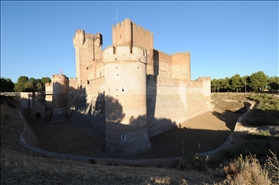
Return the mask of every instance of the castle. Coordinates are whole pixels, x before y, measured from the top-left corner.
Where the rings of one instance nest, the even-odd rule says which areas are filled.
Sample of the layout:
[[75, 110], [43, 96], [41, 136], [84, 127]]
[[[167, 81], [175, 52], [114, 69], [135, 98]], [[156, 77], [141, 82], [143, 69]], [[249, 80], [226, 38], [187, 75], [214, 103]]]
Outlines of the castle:
[[102, 50], [102, 36], [99, 32], [95, 35], [87, 33], [83, 30], [77, 30], [73, 38], [73, 43], [76, 53], [76, 78], [69, 78], [61, 73], [52, 76], [52, 82], [46, 85], [45, 106], [41, 101], [33, 105], [37, 110], [31, 112], [45, 116], [44, 110], [51, 110], [52, 114], [51, 121], [55, 122], [69, 119], [78, 125], [91, 131], [100, 138], [104, 142], [103, 151], [109, 155], [122, 156], [126, 156], [146, 151], [151, 147], [150, 138], [180, 124], [182, 122], [210, 110], [211, 101], [210, 88], [210, 77], [202, 77], [195, 81], [191, 81], [190, 58], [190, 52], [185, 52], [169, 55], [154, 48], [154, 38], [152, 33], [137, 25], [127, 18], [122, 22], [112, 26], [112, 45]]

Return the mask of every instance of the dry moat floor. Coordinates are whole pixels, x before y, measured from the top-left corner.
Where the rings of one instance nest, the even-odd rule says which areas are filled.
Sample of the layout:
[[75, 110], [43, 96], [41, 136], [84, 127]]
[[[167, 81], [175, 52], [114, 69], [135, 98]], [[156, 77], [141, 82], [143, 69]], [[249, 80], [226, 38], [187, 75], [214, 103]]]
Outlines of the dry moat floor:
[[[182, 123], [180, 128], [173, 128], [163, 133], [149, 139], [152, 145], [152, 146], [148, 152], [136, 155], [129, 158], [132, 159], [168, 158], [181, 156], [187, 154], [193, 154], [213, 150], [225, 142], [234, 128], [236, 121], [241, 115], [241, 114], [214, 109], [214, 111], [205, 113]], [[78, 126], [71, 122], [66, 122], [54, 123], [43, 121], [38, 122], [34, 122], [31, 124], [35, 134], [41, 142], [45, 150], [67, 154], [71, 154], [80, 156], [100, 158], [111, 157], [104, 154], [101, 149], [103, 143], [88, 131]]]

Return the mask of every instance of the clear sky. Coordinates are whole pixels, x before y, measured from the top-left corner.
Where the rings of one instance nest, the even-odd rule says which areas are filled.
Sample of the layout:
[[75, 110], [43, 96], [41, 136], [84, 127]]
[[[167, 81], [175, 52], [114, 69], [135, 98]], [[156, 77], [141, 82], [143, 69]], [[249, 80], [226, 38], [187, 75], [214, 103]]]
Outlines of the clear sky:
[[154, 48], [169, 54], [187, 51], [191, 51], [191, 77], [193, 81], [201, 76], [211, 76], [212, 79], [230, 77], [236, 74], [243, 76], [250, 75], [255, 72], [262, 71], [269, 76], [279, 76], [278, 51], [278, 21], [279, 17], [278, 10], [278, 2], [274, 1], [267, 2], [263, 1], [250, 2], [224, 1], [199, 1], [195, 2], [187, 1], [168, 2], [164, 1], [144, 2], [113, 2], [107, 1], [103, 2], [89, 1], [80, 2], [70, 1], [56, 2], [52, 1], [42, 2], [5, 2], [1, 1], [1, 77], [10, 78], [16, 83], [19, 76], [25, 76], [37, 78], [50, 77], [54, 74], [59, 74], [61, 69], [67, 77], [76, 77], [75, 62], [75, 52], [72, 39], [77, 29], [83, 29], [88, 33], [95, 34], [99, 31], [103, 36], [103, 49], [112, 44], [112, 25], [125, 19], [130, 18], [136, 24], [154, 33]]

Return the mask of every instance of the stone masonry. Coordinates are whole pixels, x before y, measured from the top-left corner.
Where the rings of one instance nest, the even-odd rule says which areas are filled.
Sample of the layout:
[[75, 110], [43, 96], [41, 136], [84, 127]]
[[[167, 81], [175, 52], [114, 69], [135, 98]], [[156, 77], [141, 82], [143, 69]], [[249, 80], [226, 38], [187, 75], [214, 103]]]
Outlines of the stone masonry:
[[46, 99], [48, 103], [51, 102], [52, 108], [52, 121], [61, 121], [69, 118], [77, 124], [91, 131], [104, 141], [103, 150], [107, 154], [115, 156], [127, 156], [146, 151], [152, 147], [149, 138], [161, 133], [175, 126], [179, 126], [181, 122], [210, 110], [211, 104], [210, 85], [211, 77], [202, 77], [195, 81], [191, 81], [190, 58], [190, 52], [185, 52], [169, 55], [154, 48], [154, 44], [153, 33], [137, 25], [127, 18], [122, 22], [112, 26], [112, 45], [102, 50], [102, 36], [99, 32], [95, 35], [87, 33], [83, 30], [77, 30], [73, 38], [73, 43], [76, 53], [76, 78], [69, 78], [62, 74], [53, 75], [52, 79], [52, 83], [46, 85], [47, 93]]

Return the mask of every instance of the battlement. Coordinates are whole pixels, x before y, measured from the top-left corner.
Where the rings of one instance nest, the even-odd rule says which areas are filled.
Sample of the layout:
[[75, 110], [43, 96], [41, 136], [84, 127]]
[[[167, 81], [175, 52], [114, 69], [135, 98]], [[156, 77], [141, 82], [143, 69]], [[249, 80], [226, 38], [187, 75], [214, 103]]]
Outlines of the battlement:
[[54, 74], [53, 76], [52, 74], [52, 79], [55, 80], [60, 79], [58, 80], [62, 79], [69, 80], [68, 77], [67, 77], [63, 74]]
[[45, 87], [52, 87], [52, 82], [48, 83], [45, 83]]
[[138, 25], [133, 22], [128, 18], [127, 18], [121, 22], [117, 23], [112, 27], [113, 29], [116, 28], [124, 27], [127, 23], [130, 24], [132, 23], [133, 27], [134, 28], [135, 28], [139, 31], [144, 33], [149, 34], [153, 36], [154, 33], [149, 31], [149, 30], [146, 29]]
[[77, 77], [70, 77], [70, 81], [75, 81], [76, 80], [77, 82]]
[[132, 53], [130, 53], [130, 48], [131, 47], [123, 45], [125, 46], [119, 46], [115, 47], [111, 46], [112, 47], [107, 47], [103, 52], [103, 58], [102, 56], [103, 62], [121, 61], [139, 61], [145, 63], [147, 62], [147, 51], [144, 49], [137, 47], [132, 47]]
[[133, 25], [135, 25], [135, 28], [140, 32], [144, 32], [142, 33], [148, 34], [153, 36], [154, 34], [155, 33], [148, 31], [150, 30], [145, 29], [142, 27], [132, 22]]
[[191, 53], [188, 51], [186, 52], [180, 52], [172, 53], [171, 56], [178, 55], [189, 55]]
[[84, 35], [85, 33], [85, 31], [81, 29], [77, 30], [76, 31], [76, 35], [80, 34]]
[[172, 57], [168, 54], [164, 52], [157, 50], [156, 50], [158, 53], [158, 58], [160, 62], [166, 63], [171, 65], [172, 63]]
[[146, 78], [147, 84], [156, 84], [160, 86], [179, 86], [179, 84], [185, 84], [188, 82], [184, 81], [177, 79], [169, 78], [171, 77], [159, 76], [155, 77], [154, 75], [146, 75]]
[[113, 28], [123, 26], [126, 24], [124, 23], [131, 23], [131, 20], [128, 18], [124, 19], [123, 21], [119, 22], [114, 25], [113, 24]]
[[186, 86], [192, 88], [202, 88], [203, 85], [201, 85], [203, 84], [198, 81], [188, 81], [187, 83], [186, 81]]
[[94, 39], [95, 38], [94, 34], [86, 33], [85, 34], [86, 39], [87, 38]]
[[130, 19], [126, 18], [125, 20], [112, 26], [112, 34], [113, 32], [112, 38], [113, 42], [113, 46], [121, 45], [125, 44], [131, 46], [140, 47], [148, 49], [153, 49], [153, 33], [136, 24], [132, 22], [131, 21]]
[[210, 81], [211, 81], [211, 77], [207, 76], [209, 77], [202, 76], [204, 77], [199, 77], [198, 80], [199, 82]]

